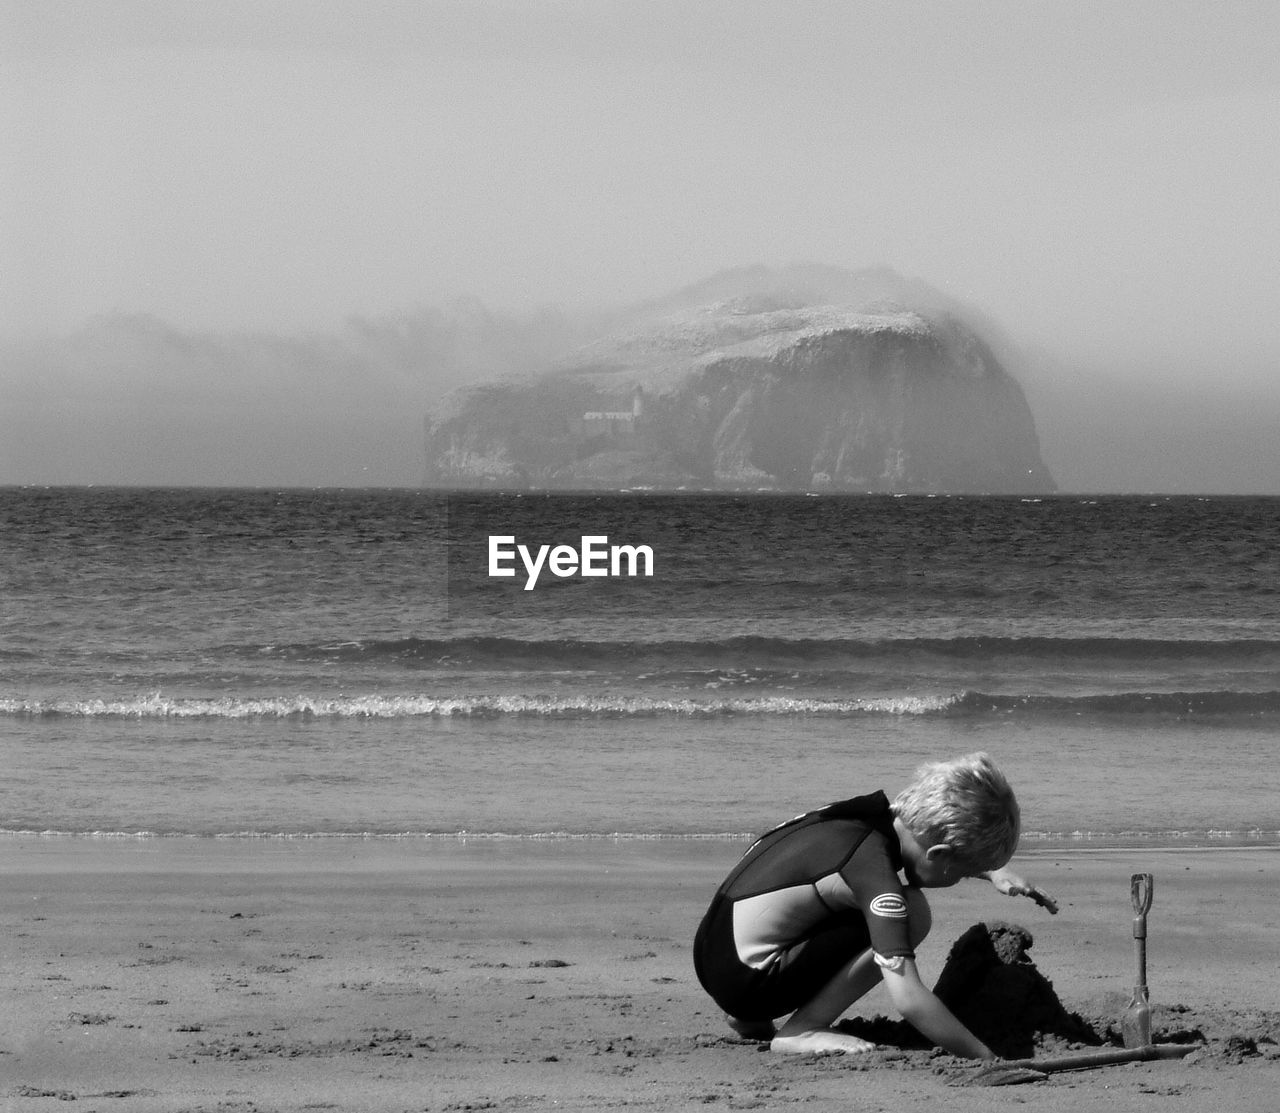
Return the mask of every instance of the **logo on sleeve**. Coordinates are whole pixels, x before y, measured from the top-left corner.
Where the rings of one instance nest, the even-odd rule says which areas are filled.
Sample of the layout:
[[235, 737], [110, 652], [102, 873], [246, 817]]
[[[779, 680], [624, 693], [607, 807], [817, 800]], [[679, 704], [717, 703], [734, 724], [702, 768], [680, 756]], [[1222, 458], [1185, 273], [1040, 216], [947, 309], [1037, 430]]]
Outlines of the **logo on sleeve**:
[[908, 915], [906, 900], [900, 893], [884, 893], [873, 898], [869, 906], [872, 913], [884, 918], [893, 919], [906, 919]]

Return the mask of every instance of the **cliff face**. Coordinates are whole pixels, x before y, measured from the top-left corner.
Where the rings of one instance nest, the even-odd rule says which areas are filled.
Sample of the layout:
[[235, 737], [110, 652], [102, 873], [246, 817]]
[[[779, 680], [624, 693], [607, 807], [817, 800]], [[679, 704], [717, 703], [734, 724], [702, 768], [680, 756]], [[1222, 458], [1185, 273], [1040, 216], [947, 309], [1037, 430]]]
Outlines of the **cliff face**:
[[871, 305], [803, 304], [804, 294], [774, 289], [659, 313], [580, 351], [565, 367], [528, 384], [482, 386], [457, 399], [454, 410], [428, 425], [427, 478], [430, 485], [459, 487], [610, 488], [620, 487], [1020, 493], [1052, 492], [1054, 486], [1040, 456], [1032, 417], [1021, 390], [977, 333], [952, 312], [933, 305], [914, 308], [876, 298]]

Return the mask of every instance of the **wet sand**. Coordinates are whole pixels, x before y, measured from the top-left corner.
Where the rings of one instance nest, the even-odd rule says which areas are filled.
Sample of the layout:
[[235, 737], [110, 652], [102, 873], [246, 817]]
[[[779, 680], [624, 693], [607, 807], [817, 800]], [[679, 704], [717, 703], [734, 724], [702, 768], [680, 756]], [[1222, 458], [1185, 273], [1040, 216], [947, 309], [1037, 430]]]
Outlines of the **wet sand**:
[[[728, 841], [128, 840], [10, 837], [0, 843], [0, 957], [6, 1006], [0, 1013], [0, 1108], [23, 1113], [74, 1098], [77, 1110], [176, 1111], [562, 1109], [772, 1109], [805, 1102], [808, 1108], [921, 1108], [940, 1100], [956, 1111], [1021, 1106], [1050, 1110], [1271, 1110], [1280, 1083], [1280, 999], [1275, 976], [1280, 943], [1280, 852], [1265, 850], [1042, 852], [1020, 855], [1016, 864], [1063, 902], [1057, 918], [977, 881], [931, 895], [935, 930], [919, 953], [925, 980], [937, 978], [951, 943], [975, 921], [1005, 920], [1031, 929], [1031, 957], [1065, 1003], [1101, 1030], [1124, 1009], [1135, 975], [1128, 876], [1139, 869], [1156, 875], [1149, 941], [1149, 976], [1157, 1033], [1204, 1036], [1207, 1046], [1183, 1061], [1134, 1064], [1052, 1075], [1042, 1082], [997, 1088], [953, 1086], [970, 1068], [943, 1053], [886, 1049], [869, 1056], [803, 1059], [769, 1053], [732, 1035], [693, 979], [688, 948], [705, 901], [746, 843]], [[861, 1004], [865, 1017], [888, 1010], [878, 991]]]

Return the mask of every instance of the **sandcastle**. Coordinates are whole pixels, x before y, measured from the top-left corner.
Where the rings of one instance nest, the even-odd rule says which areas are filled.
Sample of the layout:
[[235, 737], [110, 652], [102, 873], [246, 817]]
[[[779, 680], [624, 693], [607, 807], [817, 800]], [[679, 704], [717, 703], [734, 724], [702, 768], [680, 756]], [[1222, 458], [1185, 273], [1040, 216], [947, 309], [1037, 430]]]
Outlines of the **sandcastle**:
[[[934, 992], [963, 1023], [1001, 1058], [1024, 1058], [1046, 1049], [1101, 1045], [1107, 1040], [1078, 1015], [1065, 1009], [1049, 980], [1040, 973], [1027, 953], [1034, 943], [1030, 931], [1018, 925], [999, 922], [974, 925], [965, 931], [952, 946]], [[838, 1027], [884, 1047], [922, 1049], [931, 1046], [909, 1024], [880, 1016], [872, 1018], [847, 1018]]]
[[933, 991], [969, 1029], [1002, 1058], [1018, 1058], [1032, 1055], [1049, 1043], [1096, 1046], [1105, 1041], [1082, 1017], [1064, 1008], [1051, 983], [1037, 968], [1027, 953], [1034, 943], [1030, 931], [1020, 926], [1001, 922], [973, 925], [956, 940]]

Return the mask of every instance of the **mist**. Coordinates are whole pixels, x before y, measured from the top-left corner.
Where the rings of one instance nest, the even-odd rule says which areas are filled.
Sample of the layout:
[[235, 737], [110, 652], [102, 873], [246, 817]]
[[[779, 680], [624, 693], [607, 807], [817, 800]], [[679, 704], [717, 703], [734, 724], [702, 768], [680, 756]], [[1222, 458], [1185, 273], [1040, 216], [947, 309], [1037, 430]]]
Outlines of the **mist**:
[[0, 388], [7, 402], [0, 418], [0, 473], [19, 483], [212, 486], [414, 486], [421, 480], [423, 422], [427, 413], [469, 383], [534, 375], [582, 340], [581, 328], [552, 310], [521, 316], [493, 313], [471, 298], [449, 307], [383, 318], [350, 317], [333, 331], [291, 335], [262, 332], [182, 331], [153, 316], [116, 314], [98, 316], [71, 335], [11, 343], [0, 352]]
[[935, 286], [997, 324], [1022, 356], [1010, 369], [1027, 391], [1047, 463], [1062, 490], [1278, 493], [1280, 180], [1280, 10], [1263, 0], [1220, 6], [1152, 0], [915, 5], [820, 0], [525, 2], [231, 0], [213, 7], [146, 0], [3, 0], [0, 12], [0, 131], [8, 158], [0, 188], [0, 483], [410, 485], [419, 481], [423, 415], [459, 387], [497, 376], [536, 374], [628, 311], [730, 267], [810, 261], [850, 268], [884, 265]]

